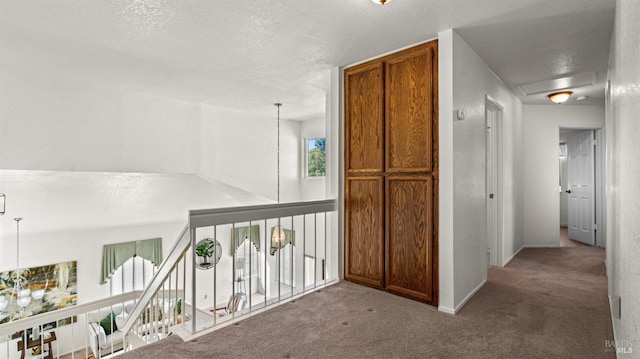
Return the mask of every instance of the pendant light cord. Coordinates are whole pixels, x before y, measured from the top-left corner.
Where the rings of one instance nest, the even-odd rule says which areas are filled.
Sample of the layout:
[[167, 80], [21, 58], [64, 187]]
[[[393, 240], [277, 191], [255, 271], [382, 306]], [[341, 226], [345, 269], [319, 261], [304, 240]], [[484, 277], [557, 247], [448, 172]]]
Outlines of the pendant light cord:
[[283, 105], [280, 103], [276, 103], [274, 104], [277, 108], [277, 203], [280, 203], [280, 107]]
[[20, 283], [20, 276], [19, 255], [19, 222], [23, 219], [18, 217], [13, 219], [16, 221], [17, 230], [17, 234], [16, 239], [17, 237], [16, 257], [16, 274], [17, 286], [18, 290], [22, 289]]

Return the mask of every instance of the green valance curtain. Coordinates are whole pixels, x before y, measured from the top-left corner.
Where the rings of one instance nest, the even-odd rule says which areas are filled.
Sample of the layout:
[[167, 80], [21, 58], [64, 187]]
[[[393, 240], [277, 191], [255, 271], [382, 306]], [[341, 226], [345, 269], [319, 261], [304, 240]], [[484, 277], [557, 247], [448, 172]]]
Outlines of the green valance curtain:
[[[280, 246], [280, 248], [284, 248], [285, 247], [289, 244], [295, 245], [295, 231], [287, 229], [283, 229], [283, 230], [285, 237]], [[270, 254], [273, 255], [275, 254], [276, 250], [278, 250], [278, 244], [271, 240], [270, 240], [271, 244], [270, 249]], [[276, 230], [277, 226], [275, 226], [271, 228], [271, 235], [269, 238], [273, 238], [274, 231]]]
[[233, 256], [234, 253], [238, 248], [246, 239], [250, 239], [253, 244], [259, 252], [261, 247], [260, 244], [260, 225], [252, 225], [250, 228], [249, 226], [243, 227], [237, 227], [232, 230], [232, 237], [233, 245], [231, 255]]
[[123, 264], [129, 259], [135, 256], [139, 256], [150, 261], [158, 266], [163, 261], [162, 242], [162, 238], [154, 238], [145, 240], [103, 245], [103, 251], [102, 266], [100, 284], [105, 284], [115, 270]]

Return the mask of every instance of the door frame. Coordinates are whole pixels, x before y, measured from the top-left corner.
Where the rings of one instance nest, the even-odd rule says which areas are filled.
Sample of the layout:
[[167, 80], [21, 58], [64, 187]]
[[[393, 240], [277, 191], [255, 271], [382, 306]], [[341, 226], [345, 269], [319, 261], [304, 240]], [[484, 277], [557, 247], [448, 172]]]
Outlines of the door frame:
[[[606, 126], [583, 126], [559, 125], [557, 133], [558, 135], [558, 143], [560, 143], [559, 138], [560, 129], [583, 130], [592, 130], [596, 135], [595, 141], [594, 162], [595, 166], [594, 177], [594, 193], [593, 210], [596, 227], [595, 228], [595, 246], [606, 248], [606, 192], [606, 180], [607, 176], [606, 167]], [[560, 237], [558, 233], [558, 248], [560, 245]], [[558, 215], [558, 224], [560, 223]]]
[[[503, 116], [504, 106], [487, 94], [485, 97], [485, 122], [487, 133], [485, 152], [486, 165], [485, 170], [486, 192], [485, 196], [486, 202], [486, 231], [487, 247], [489, 255], [487, 266], [504, 266], [503, 249], [504, 232], [503, 231], [503, 158]], [[490, 123], [489, 112], [495, 112], [495, 123]], [[490, 193], [494, 193], [494, 199], [490, 198]], [[492, 211], [495, 216], [489, 216]], [[493, 141], [488, 140], [493, 137]]]

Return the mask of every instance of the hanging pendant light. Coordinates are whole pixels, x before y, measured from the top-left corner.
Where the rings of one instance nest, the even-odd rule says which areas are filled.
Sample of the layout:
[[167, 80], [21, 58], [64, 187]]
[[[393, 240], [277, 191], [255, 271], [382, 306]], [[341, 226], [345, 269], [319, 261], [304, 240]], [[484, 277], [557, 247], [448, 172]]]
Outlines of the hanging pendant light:
[[390, 2], [393, 0], [372, 0], [372, 2], [373, 2], [380, 5], [385, 5], [385, 4]]
[[16, 222], [17, 232], [16, 236], [17, 242], [16, 251], [17, 255], [16, 260], [16, 280], [14, 284], [14, 291], [16, 295], [16, 300], [18, 307], [22, 309], [29, 305], [31, 301], [31, 291], [29, 288], [25, 288], [23, 283], [21, 283], [22, 275], [24, 272], [21, 273], [19, 262], [19, 240], [20, 236], [19, 227], [20, 221], [24, 219], [20, 217], [13, 218]]
[[[277, 108], [277, 203], [280, 203], [280, 109], [282, 105], [281, 103], [276, 103], [274, 104]], [[278, 224], [273, 230], [271, 238], [271, 246], [278, 249], [282, 248], [282, 246], [286, 238], [284, 230], [280, 223], [280, 219], [278, 219]]]
[[[21, 313], [32, 301], [32, 299], [39, 300], [44, 297], [48, 283], [48, 278], [44, 288], [31, 291], [29, 284], [29, 277], [31, 277], [31, 273], [29, 269], [21, 269], [19, 261], [20, 257], [20, 222], [24, 219], [20, 217], [17, 217], [13, 219], [16, 221], [16, 270], [13, 276], [14, 280], [11, 297], [15, 297], [16, 302], [15, 304], [17, 313]], [[0, 311], [4, 310], [8, 307], [9, 301], [4, 296], [0, 296]]]

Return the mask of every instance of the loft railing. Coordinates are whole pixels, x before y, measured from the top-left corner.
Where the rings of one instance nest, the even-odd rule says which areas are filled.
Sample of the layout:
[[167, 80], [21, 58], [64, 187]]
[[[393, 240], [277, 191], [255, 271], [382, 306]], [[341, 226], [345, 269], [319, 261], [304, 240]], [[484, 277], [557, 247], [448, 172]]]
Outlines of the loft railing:
[[[134, 305], [140, 297], [142, 291], [134, 291], [89, 303], [68, 307], [0, 325], [0, 358], [12, 359], [21, 357], [23, 348], [25, 352], [25, 356], [31, 358], [46, 358], [53, 351], [50, 357], [57, 358], [64, 356], [70, 358], [87, 358], [92, 354], [96, 358], [121, 351], [123, 347], [122, 336], [102, 334], [95, 323], [113, 313], [121, 313], [125, 307]], [[34, 347], [40, 347], [40, 354], [33, 355]], [[109, 324], [116, 323], [114, 318]], [[36, 335], [39, 331], [40, 335]]]
[[201, 271], [195, 251], [191, 252], [191, 277], [194, 284], [190, 287], [191, 317], [196, 319], [189, 324], [189, 331], [194, 334], [215, 326], [232, 321], [236, 318], [260, 310], [323, 286], [338, 279], [337, 240], [330, 240], [329, 227], [337, 220], [333, 217], [337, 208], [336, 200], [316, 201], [190, 211], [189, 222], [191, 245], [194, 249], [201, 241], [207, 238], [222, 243], [223, 258], [209, 269]]
[[[28, 337], [28, 330], [37, 327], [40, 332], [47, 332], [47, 323], [66, 321], [71, 324], [56, 329], [51, 351], [47, 342], [52, 336], [41, 335], [39, 345], [54, 353], [50, 356], [56, 358], [70, 353], [69, 359], [86, 358], [92, 352], [95, 358], [122, 353], [164, 338], [173, 333], [188, 337], [238, 320], [246, 315], [258, 312], [338, 280], [337, 240], [328, 233], [336, 222], [335, 213], [337, 205], [335, 200], [316, 201], [190, 211], [188, 224], [183, 230], [144, 291], [132, 292], [94, 302], [66, 308], [0, 325], [0, 357], [11, 359], [20, 357], [18, 342], [34, 344]], [[214, 243], [215, 255], [204, 264], [194, 249], [203, 241]], [[117, 330], [109, 335], [96, 322], [112, 313], [117, 314]]]

